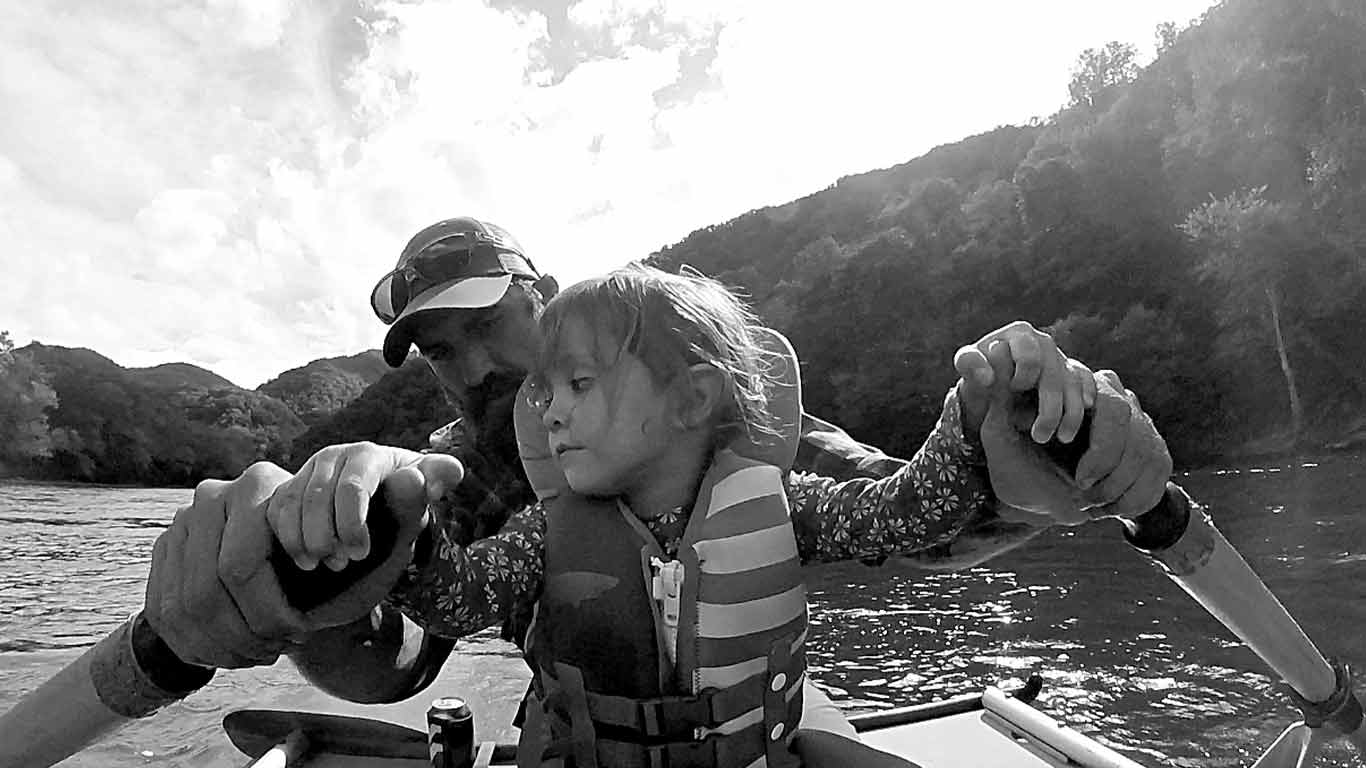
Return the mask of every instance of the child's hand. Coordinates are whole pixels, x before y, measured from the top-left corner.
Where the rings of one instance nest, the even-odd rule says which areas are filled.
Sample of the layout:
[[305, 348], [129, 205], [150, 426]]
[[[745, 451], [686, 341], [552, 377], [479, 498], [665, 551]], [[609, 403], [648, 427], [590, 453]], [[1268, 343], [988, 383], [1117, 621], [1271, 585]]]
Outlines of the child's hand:
[[352, 561], [364, 560], [370, 553], [370, 537], [366, 522], [371, 498], [382, 483], [402, 471], [418, 472], [414, 480], [425, 492], [422, 497], [391, 511], [400, 518], [400, 528], [413, 528], [425, 514], [425, 504], [439, 499], [446, 488], [459, 484], [464, 470], [455, 458], [441, 454], [424, 454], [366, 443], [326, 447], [310, 458], [297, 474], [277, 489], [269, 503], [266, 520], [284, 550], [302, 570], [312, 570], [321, 562], [336, 572]]
[[1060, 524], [1074, 525], [1088, 520], [1086, 495], [1067, 470], [1057, 464], [1027, 433], [1031, 425], [1033, 409], [1013, 387], [1015, 365], [1009, 345], [999, 341], [991, 344], [985, 359], [993, 371], [992, 384], [988, 390], [989, 408], [979, 430], [993, 491], [1004, 506], [998, 512], [1004, 520], [1038, 525]]
[[[1095, 403], [1096, 385], [1092, 371], [1081, 362], [1067, 357], [1058, 349], [1051, 336], [1022, 321], [1016, 321], [986, 335], [974, 344], [960, 348], [955, 355], [954, 365], [961, 377], [959, 388], [968, 429], [980, 430], [998, 375], [1009, 377], [1009, 391], [1015, 393], [1036, 392], [1037, 411], [1032, 424], [1023, 425], [1036, 443], [1045, 443], [1056, 436], [1061, 442], [1069, 443], [1076, 438], [1087, 409]], [[989, 360], [993, 355], [1009, 362], [1005, 374], [998, 374]]]
[[1094, 405], [1088, 448], [1079, 458], [1074, 475], [1024, 434], [1031, 422], [1032, 408], [1012, 387], [1012, 375], [1016, 368], [1009, 345], [993, 342], [985, 359], [993, 369], [993, 385], [988, 391], [989, 408], [979, 429], [993, 488], [1000, 500], [1014, 509], [1002, 511], [1002, 518], [1023, 522], [1048, 522], [1073, 525], [1101, 516], [1134, 517], [1151, 509], [1160, 498], [1173, 466], [1164, 442], [1132, 392], [1126, 389], [1113, 370], [1090, 375]]
[[456, 458], [442, 454], [423, 454], [367, 443], [327, 447], [313, 456], [295, 476], [279, 487], [269, 500], [265, 516], [269, 527], [281, 546], [300, 568], [313, 569], [322, 561], [337, 570], [353, 560], [364, 560], [372, 547], [366, 520], [371, 498], [378, 492], [384, 493], [385, 508], [393, 517], [397, 532], [388, 552], [376, 553], [357, 580], [332, 599], [307, 611], [305, 621], [314, 629], [346, 624], [361, 618], [383, 600], [412, 558], [415, 541], [428, 522], [428, 507], [463, 478], [463, 467]]

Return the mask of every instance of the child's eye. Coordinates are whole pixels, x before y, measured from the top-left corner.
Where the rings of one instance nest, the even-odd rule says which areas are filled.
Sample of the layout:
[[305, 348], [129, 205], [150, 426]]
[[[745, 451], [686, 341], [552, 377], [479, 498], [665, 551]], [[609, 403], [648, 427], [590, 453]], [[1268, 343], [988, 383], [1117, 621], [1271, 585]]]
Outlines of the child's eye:
[[595, 379], [589, 376], [574, 377], [570, 381], [571, 390], [576, 393], [580, 393], [585, 392], [593, 386]]

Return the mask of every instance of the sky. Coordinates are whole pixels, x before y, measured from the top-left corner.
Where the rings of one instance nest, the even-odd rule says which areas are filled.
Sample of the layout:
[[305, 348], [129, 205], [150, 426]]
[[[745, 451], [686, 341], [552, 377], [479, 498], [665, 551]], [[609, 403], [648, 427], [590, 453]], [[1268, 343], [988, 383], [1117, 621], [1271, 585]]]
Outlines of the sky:
[[1081, 50], [1117, 40], [1135, 44], [1144, 63], [1152, 58], [1157, 23], [1196, 20], [1213, 0], [848, 0], [798, 3], [791, 0], [119, 0], [29, 0], [7, 6], [0, 42], [0, 324], [17, 341], [91, 348], [128, 367], [190, 361], [248, 388], [315, 359], [379, 347], [385, 328], [369, 310], [368, 293], [413, 233], [436, 220], [462, 214], [485, 218], [513, 231], [537, 265], [567, 284], [650, 254], [700, 228], [810, 194], [844, 176], [898, 164], [966, 136], [1052, 114], [1066, 102], [1068, 76]]

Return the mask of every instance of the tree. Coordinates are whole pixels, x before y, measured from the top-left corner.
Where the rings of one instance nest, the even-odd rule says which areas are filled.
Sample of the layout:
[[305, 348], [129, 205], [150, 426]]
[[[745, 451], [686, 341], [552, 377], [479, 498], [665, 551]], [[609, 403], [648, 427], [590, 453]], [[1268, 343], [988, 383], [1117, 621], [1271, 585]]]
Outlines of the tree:
[[57, 406], [57, 398], [44, 373], [34, 362], [30, 355], [16, 351], [7, 331], [0, 331], [0, 465], [11, 463], [25, 463], [48, 456], [52, 448], [47, 419], [47, 409]]
[[1077, 62], [1068, 87], [1072, 106], [1084, 107], [1095, 113], [1103, 112], [1117, 99], [1118, 87], [1134, 81], [1138, 75], [1139, 69], [1135, 60], [1137, 53], [1134, 45], [1116, 41], [1111, 41], [1101, 48], [1084, 49]]
[[1177, 41], [1179, 35], [1175, 22], [1160, 22], [1155, 29], [1156, 49], [1159, 55], [1173, 48]]
[[1229, 319], [1243, 317], [1259, 306], [1265, 308], [1270, 333], [1285, 381], [1292, 422], [1292, 436], [1298, 441], [1304, 425], [1304, 410], [1285, 338], [1282, 300], [1285, 278], [1296, 257], [1305, 247], [1304, 233], [1300, 230], [1295, 211], [1284, 203], [1267, 201], [1263, 196], [1266, 188], [1262, 187], [1212, 200], [1189, 214], [1181, 227], [1203, 252], [1196, 268], [1201, 277], [1216, 280], [1223, 288], [1224, 310]]

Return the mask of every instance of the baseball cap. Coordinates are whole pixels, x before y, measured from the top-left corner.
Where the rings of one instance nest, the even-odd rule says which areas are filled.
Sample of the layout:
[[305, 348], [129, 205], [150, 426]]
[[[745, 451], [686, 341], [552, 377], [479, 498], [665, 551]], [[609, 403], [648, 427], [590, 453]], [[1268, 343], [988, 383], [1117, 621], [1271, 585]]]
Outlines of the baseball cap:
[[535, 280], [541, 276], [512, 235], [495, 224], [467, 217], [459, 217], [440, 221], [418, 232], [405, 246], [395, 268], [378, 281], [371, 295], [372, 308], [380, 319], [391, 326], [385, 338], [383, 351], [386, 362], [392, 367], [402, 365], [412, 339], [406, 319], [422, 311], [441, 309], [476, 309], [494, 305], [502, 298], [515, 275]]

